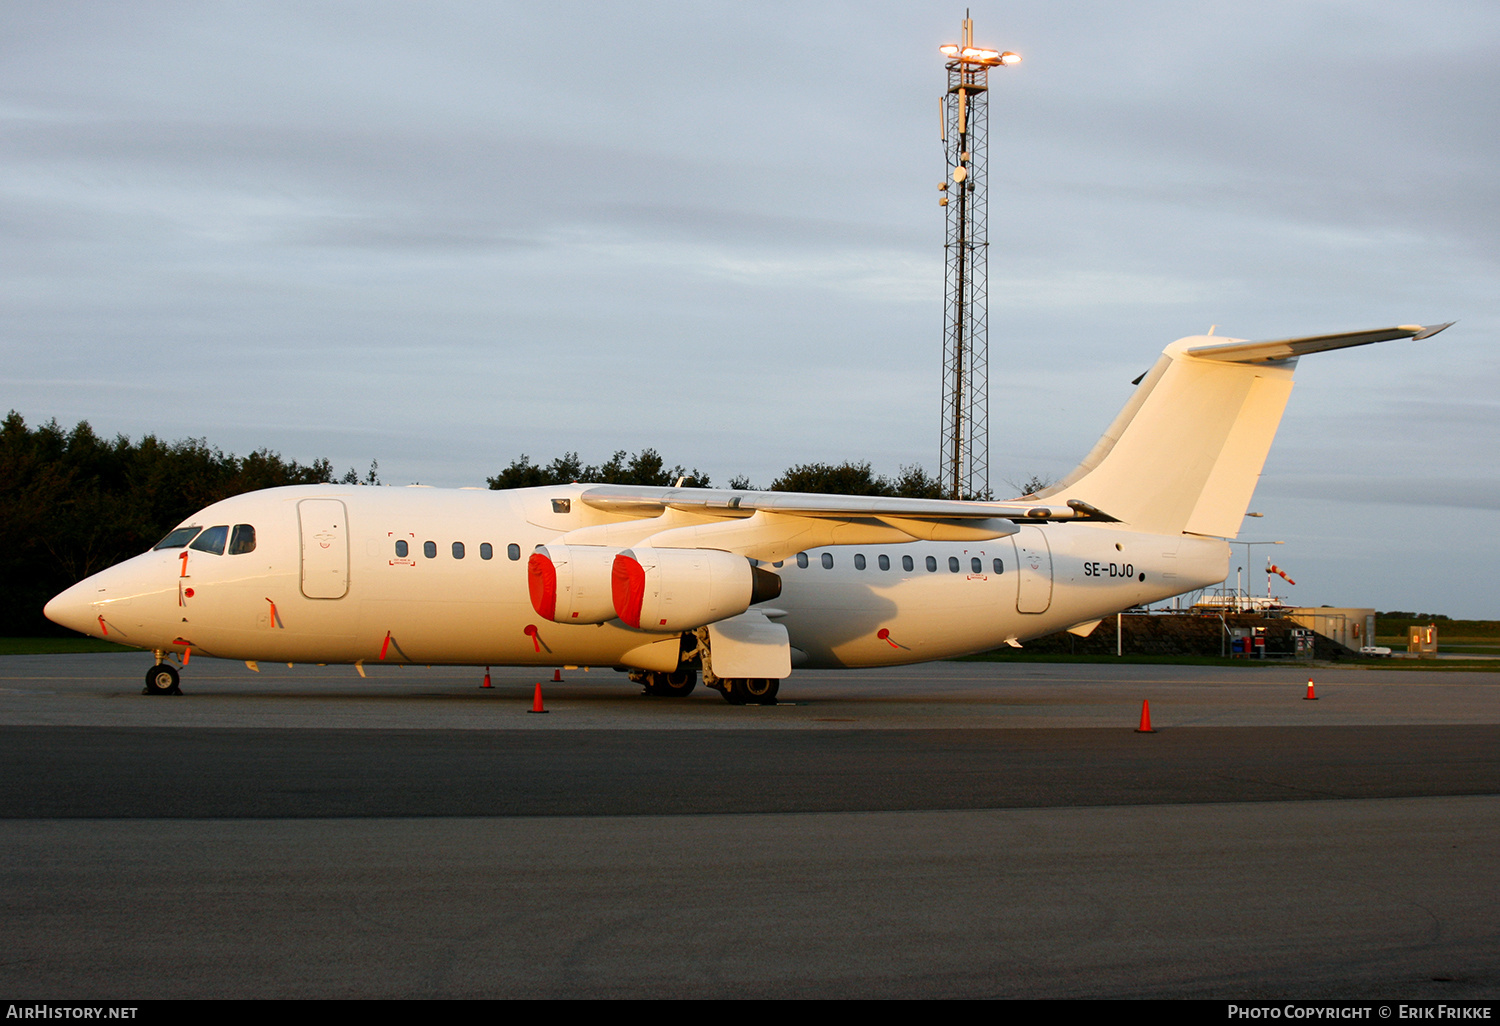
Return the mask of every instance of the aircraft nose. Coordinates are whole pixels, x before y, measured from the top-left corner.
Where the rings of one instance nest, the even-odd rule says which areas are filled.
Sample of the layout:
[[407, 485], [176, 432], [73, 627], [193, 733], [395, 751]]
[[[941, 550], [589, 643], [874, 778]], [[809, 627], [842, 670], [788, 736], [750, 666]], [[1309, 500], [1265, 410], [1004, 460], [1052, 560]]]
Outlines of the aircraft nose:
[[98, 589], [92, 580], [86, 580], [69, 588], [46, 603], [43, 612], [48, 619], [60, 625], [81, 633], [97, 635], [100, 631], [95, 604]]

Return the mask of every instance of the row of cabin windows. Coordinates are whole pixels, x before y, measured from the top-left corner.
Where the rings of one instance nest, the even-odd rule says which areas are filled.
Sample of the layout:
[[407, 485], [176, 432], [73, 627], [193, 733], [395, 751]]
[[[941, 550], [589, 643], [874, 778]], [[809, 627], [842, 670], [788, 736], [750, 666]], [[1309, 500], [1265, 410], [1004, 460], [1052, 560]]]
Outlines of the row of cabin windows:
[[153, 551], [186, 548], [218, 555], [237, 555], [252, 552], [256, 546], [255, 527], [247, 524], [239, 524], [232, 527], [228, 525], [213, 526], [206, 529], [196, 526], [188, 526], [175, 529], [153, 547]]
[[[985, 573], [983, 560], [976, 556], [969, 559], [969, 571], [974, 574]], [[950, 556], [947, 561], [949, 572], [960, 573], [963, 566], [958, 556]], [[888, 571], [892, 568], [889, 555], [881, 554], [876, 558], [879, 570]], [[826, 569], [832, 569], [834, 565], [833, 553], [825, 551], [820, 556], [821, 565]], [[858, 571], [867, 569], [867, 559], [863, 553], [856, 553], [853, 558], [855, 567]], [[914, 558], [910, 555], [902, 555], [901, 560], [903, 570], [909, 572], [914, 571], [915, 565]], [[936, 572], [938, 568], [938, 558], [929, 554], [925, 559], [925, 567], [928, 572]], [[795, 556], [798, 568], [806, 568], [810, 565], [807, 552], [800, 552]], [[995, 557], [992, 561], [993, 572], [997, 575], [1003, 574], [1003, 560]], [[782, 565], [779, 561], [776, 566]]]
[[[466, 554], [465, 544], [459, 541], [451, 542], [451, 554], [454, 559], [464, 559]], [[394, 545], [397, 558], [405, 558], [409, 555], [410, 549], [407, 540], [397, 540]], [[479, 555], [482, 560], [491, 560], [494, 555], [493, 546], [488, 541], [479, 545]], [[437, 557], [437, 543], [431, 540], [423, 542], [423, 555], [430, 559]], [[521, 553], [519, 544], [511, 543], [506, 548], [507, 557], [514, 562], [520, 559]]]

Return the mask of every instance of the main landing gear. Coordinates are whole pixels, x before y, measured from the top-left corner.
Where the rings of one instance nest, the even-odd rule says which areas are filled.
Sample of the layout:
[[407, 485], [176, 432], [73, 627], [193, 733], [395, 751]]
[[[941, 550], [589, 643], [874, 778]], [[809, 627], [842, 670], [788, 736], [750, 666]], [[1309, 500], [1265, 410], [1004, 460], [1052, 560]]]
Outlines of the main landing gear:
[[716, 687], [730, 704], [739, 705], [755, 704], [762, 705], [776, 705], [780, 681], [773, 678], [718, 678], [717, 683], [712, 686]]
[[153, 695], [180, 695], [179, 676], [176, 670], [163, 663], [158, 663], [149, 670], [145, 677], [145, 688], [142, 694]]
[[670, 672], [648, 672], [632, 673], [630, 678], [643, 686], [645, 694], [654, 697], [685, 697], [695, 689], [697, 682], [697, 673], [694, 669], [685, 668]]

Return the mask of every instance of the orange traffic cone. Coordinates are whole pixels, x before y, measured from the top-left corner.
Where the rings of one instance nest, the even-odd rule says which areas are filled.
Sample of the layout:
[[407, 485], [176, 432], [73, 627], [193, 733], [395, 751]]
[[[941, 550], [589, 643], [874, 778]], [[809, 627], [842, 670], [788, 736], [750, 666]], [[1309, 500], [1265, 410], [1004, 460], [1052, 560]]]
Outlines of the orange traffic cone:
[[1155, 732], [1151, 725], [1148, 700], [1143, 700], [1143, 703], [1139, 727], [1134, 732], [1141, 733], [1153, 733]]
[[483, 688], [492, 688], [490, 669], [487, 665], [482, 685], [480, 686]]
[[1303, 700], [1317, 700], [1314, 689], [1314, 681], [1309, 677], [1307, 685], [1307, 692]]
[[549, 712], [543, 706], [542, 686], [540, 682], [535, 685], [533, 708], [528, 712], [533, 713], [545, 713]]
[[553, 682], [563, 682], [563, 678], [561, 676], [560, 668], [554, 670]]

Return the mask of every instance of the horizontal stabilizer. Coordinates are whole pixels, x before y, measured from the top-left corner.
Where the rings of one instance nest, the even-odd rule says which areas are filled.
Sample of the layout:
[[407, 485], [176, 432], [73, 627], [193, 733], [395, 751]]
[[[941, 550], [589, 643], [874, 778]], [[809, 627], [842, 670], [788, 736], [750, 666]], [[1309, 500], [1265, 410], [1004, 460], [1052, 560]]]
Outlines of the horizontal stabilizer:
[[1405, 325], [1389, 328], [1258, 341], [1193, 336], [1173, 342], [1139, 382], [1126, 404], [1084, 460], [1060, 482], [1038, 492], [1033, 498], [1051, 504], [1063, 498], [1074, 511], [1103, 511], [1136, 530], [1170, 534], [1182, 533], [1229, 538], [1237, 534], [1289, 397], [1298, 356], [1397, 339], [1426, 339], [1449, 327], [1448, 323], [1431, 326]]
[[1434, 336], [1455, 322], [1432, 326], [1406, 325], [1382, 329], [1261, 341], [1234, 341], [1222, 344], [1192, 347], [1185, 350], [1188, 355], [1202, 359], [1239, 363], [1287, 360], [1312, 353], [1352, 347], [1405, 338], [1419, 340]]

